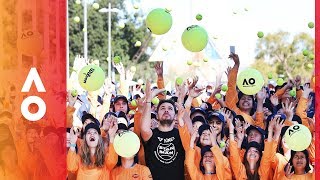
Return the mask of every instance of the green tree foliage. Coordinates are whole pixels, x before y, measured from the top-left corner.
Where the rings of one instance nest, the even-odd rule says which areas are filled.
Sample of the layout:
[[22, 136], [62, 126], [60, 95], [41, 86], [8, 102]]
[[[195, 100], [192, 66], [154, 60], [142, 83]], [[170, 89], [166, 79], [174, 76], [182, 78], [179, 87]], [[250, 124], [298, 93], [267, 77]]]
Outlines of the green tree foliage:
[[[100, 7], [100, 8], [107, 7], [110, 1], [112, 8], [117, 8], [121, 11], [118, 13], [112, 13], [111, 38], [112, 36], [112, 57], [117, 55], [120, 56], [125, 67], [127, 69], [134, 65], [137, 69], [134, 78], [136, 80], [140, 78], [144, 79], [151, 78], [155, 79], [155, 74], [153, 68], [153, 63], [148, 62], [149, 55], [145, 53], [148, 48], [153, 48], [151, 34], [147, 29], [141, 11], [135, 9], [134, 14], [130, 13], [125, 9], [124, 0], [113, 0], [109, 1], [105, 0], [96, 0]], [[108, 69], [107, 67], [108, 45], [108, 13], [101, 13], [97, 10], [93, 8], [91, 4], [88, 4], [88, 26], [87, 30], [88, 34], [88, 59], [97, 59], [100, 61], [100, 65], [107, 73]], [[73, 1], [69, 1], [69, 44], [70, 48], [69, 57], [70, 61], [68, 66], [72, 67], [75, 55], [83, 55], [83, 8], [82, 4], [77, 4]], [[134, 47], [136, 41], [142, 41], [142, 47]], [[120, 21], [125, 23], [125, 28], [121, 29], [118, 26]], [[72, 19], [77, 16], [81, 18], [78, 24]]]
[[269, 72], [271, 72], [275, 75], [283, 75], [287, 78], [292, 78], [298, 75], [302, 76], [304, 78], [310, 78], [313, 72], [313, 68], [308, 67], [308, 63], [314, 68], [314, 60], [310, 59], [309, 56], [303, 56], [303, 50], [309, 50], [310, 54], [314, 54], [314, 40], [309, 34], [305, 33], [299, 33], [292, 37], [288, 32], [279, 31], [279, 32], [273, 34], [269, 34], [264, 37], [257, 42], [256, 53], [256, 62], [251, 66], [261, 71], [266, 78]]

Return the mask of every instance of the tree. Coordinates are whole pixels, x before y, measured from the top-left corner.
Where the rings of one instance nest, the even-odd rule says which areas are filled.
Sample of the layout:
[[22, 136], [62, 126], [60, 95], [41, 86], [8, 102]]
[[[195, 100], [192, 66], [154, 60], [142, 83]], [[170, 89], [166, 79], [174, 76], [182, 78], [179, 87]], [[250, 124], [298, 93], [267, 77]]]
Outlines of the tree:
[[[116, 56], [120, 56], [125, 67], [128, 68], [133, 65], [137, 66], [137, 71], [134, 79], [144, 78], [142, 79], [151, 78], [156, 78], [153, 72], [153, 64], [148, 62], [149, 55], [145, 53], [147, 48], [153, 48], [152, 43], [152, 39], [149, 38], [151, 34], [147, 29], [145, 23], [141, 21], [143, 14], [139, 11], [134, 14], [129, 14], [125, 8], [124, 4], [124, 0], [111, 0], [111, 4], [113, 8], [117, 8], [121, 10], [121, 12], [117, 14], [112, 12], [112, 27], [111, 25], [112, 30], [111, 34], [112, 38], [112, 57]], [[87, 29], [88, 35], [88, 59], [100, 59], [100, 66], [107, 72], [108, 40], [108, 18], [107, 14], [102, 14], [95, 9], [89, 4], [88, 7], [88, 25]], [[83, 6], [77, 4], [73, 1], [69, 1], [69, 37], [70, 55], [69, 53], [70, 62], [69, 66], [72, 67], [75, 55], [83, 55]], [[100, 8], [107, 7], [109, 1], [105, 0], [94, 1], [100, 4]], [[122, 19], [125, 23], [125, 28], [121, 30], [118, 26], [118, 22]], [[142, 41], [142, 47], [135, 47], [134, 45], [137, 41]], [[73, 19], [75, 16], [79, 16], [81, 20], [78, 24]], [[137, 53], [142, 48], [139, 58], [134, 58]], [[135, 59], [135, 61], [131, 60]]]
[[265, 71], [269, 68], [273, 72], [279, 74], [283, 74], [285, 77], [292, 78], [299, 75], [305, 78], [310, 78], [312, 73], [312, 69], [309, 64], [313, 67], [315, 61], [307, 56], [306, 58], [302, 53], [304, 49], [308, 50], [312, 55], [314, 51], [314, 40], [309, 34], [305, 33], [300, 33], [294, 36], [290, 40], [290, 33], [281, 31], [273, 34], [269, 34], [263, 38], [258, 41], [256, 51], [256, 61], [252, 66], [260, 70], [265, 75]]

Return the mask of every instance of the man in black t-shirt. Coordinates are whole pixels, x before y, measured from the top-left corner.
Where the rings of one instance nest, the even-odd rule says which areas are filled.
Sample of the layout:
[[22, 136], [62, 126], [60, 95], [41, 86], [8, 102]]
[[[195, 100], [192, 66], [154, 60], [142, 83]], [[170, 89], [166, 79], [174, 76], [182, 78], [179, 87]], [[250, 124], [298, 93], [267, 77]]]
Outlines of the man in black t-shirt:
[[161, 100], [159, 103], [157, 108], [159, 125], [158, 128], [151, 130], [151, 92], [149, 83], [147, 83], [146, 90], [146, 104], [141, 124], [141, 136], [144, 142], [145, 155], [146, 163], [150, 170], [152, 175], [153, 179], [158, 180], [184, 180], [184, 166], [185, 154], [179, 134], [178, 129], [174, 128], [174, 120], [177, 114], [177, 111], [173, 101], [169, 100]]

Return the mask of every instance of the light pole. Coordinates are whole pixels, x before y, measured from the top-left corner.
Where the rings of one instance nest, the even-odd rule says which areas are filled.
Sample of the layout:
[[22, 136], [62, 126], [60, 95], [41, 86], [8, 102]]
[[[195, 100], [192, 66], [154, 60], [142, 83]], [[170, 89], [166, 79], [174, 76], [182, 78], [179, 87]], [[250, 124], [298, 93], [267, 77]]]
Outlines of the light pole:
[[88, 44], [87, 40], [88, 42], [87, 35], [87, 0], [83, 0], [84, 14], [84, 56], [85, 60], [88, 60]]
[[112, 8], [111, 10], [111, 3], [109, 3], [108, 6], [108, 8], [103, 8], [99, 10], [99, 12], [104, 13], [108, 13], [108, 59], [107, 57], [108, 63], [108, 78], [111, 79], [111, 60], [112, 62], [111, 55], [111, 12], [116, 12], [116, 13], [120, 11], [120, 10], [116, 8]]

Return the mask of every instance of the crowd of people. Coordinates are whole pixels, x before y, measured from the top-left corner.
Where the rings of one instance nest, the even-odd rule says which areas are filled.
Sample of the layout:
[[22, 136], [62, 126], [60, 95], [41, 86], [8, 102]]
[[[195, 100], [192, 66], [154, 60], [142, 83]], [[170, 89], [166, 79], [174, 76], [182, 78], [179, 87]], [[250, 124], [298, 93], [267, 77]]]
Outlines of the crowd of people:
[[[67, 158], [68, 179], [154, 179], [165, 180], [194, 179], [248, 179], [252, 180], [263, 179], [315, 179], [314, 172], [315, 155], [314, 132], [315, 123], [314, 114], [314, 85], [313, 81], [301, 82], [301, 76], [290, 79], [280, 87], [269, 84], [254, 95], [246, 95], [237, 88], [236, 83], [240, 62], [238, 55], [231, 53], [229, 57], [234, 61], [234, 66], [227, 71], [228, 81], [228, 89], [223, 97], [218, 99], [215, 95], [221, 91], [221, 85], [217, 84], [214, 89], [199, 86], [197, 77], [188, 78], [183, 84], [176, 84], [174, 91], [165, 91], [164, 86], [163, 68], [160, 62], [155, 65], [155, 71], [157, 75], [157, 85], [151, 85], [150, 81], [146, 82], [144, 90], [139, 83], [130, 92], [129, 87], [123, 88], [124, 84], [120, 84], [123, 90], [127, 88], [129, 94], [114, 94], [106, 82], [102, 96], [88, 93], [90, 108], [84, 108], [86, 103], [76, 96], [68, 95], [68, 122], [69, 126], [67, 138], [68, 153]], [[113, 147], [114, 136], [121, 131], [132, 131], [139, 136], [141, 144], [138, 153], [129, 158], [118, 156]], [[289, 126], [295, 124], [301, 124], [307, 127], [312, 134], [312, 141], [309, 147], [302, 151], [292, 151], [286, 144], [284, 135]], [[81, 119], [82, 127], [72, 125], [74, 118], [71, 114], [76, 114]], [[121, 76], [125, 74], [121, 63], [117, 68]], [[297, 92], [293, 97], [289, 92], [295, 87]], [[154, 104], [153, 97], [160, 98], [159, 104]], [[81, 104], [80, 108], [73, 107], [78, 100]], [[204, 93], [208, 96], [204, 99], [198, 97]], [[84, 109], [88, 111], [77, 112]]]
[[[294, 179], [298, 180], [315, 179], [314, 167], [315, 163], [315, 102], [313, 78], [310, 74], [310, 81], [302, 82], [300, 75], [289, 80], [281, 86], [270, 84], [266, 85], [257, 93], [253, 95], [247, 95], [241, 92], [236, 85], [240, 62], [238, 55], [231, 53], [229, 57], [234, 62], [234, 66], [227, 69], [226, 73], [228, 78], [226, 94], [220, 98], [215, 94], [221, 93], [222, 84], [217, 83], [215, 87], [210, 86], [204, 87], [199, 85], [197, 77], [188, 78], [181, 84], [177, 82], [174, 90], [168, 91], [164, 89], [163, 67], [161, 62], [156, 63], [155, 70], [157, 77], [156, 83], [152, 85], [151, 80], [131, 86], [126, 84], [128, 77], [132, 80], [133, 74], [125, 70], [121, 63], [115, 65], [120, 75], [120, 86], [115, 86], [108, 78], [100, 91], [80, 93], [76, 95], [69, 90], [67, 100], [67, 130], [25, 121], [22, 133], [8, 123], [13, 117], [9, 111], [2, 111], [0, 115], [0, 179], [40, 179], [44, 174], [49, 176], [65, 174], [65, 169], [56, 169], [57, 158], [65, 151], [65, 145], [67, 152], [67, 180], [106, 179], [116, 180], [137, 179], [176, 180], [193, 179], [191, 180], [214, 179], [226, 180], [230, 179], [271, 180]], [[290, 149], [285, 140], [284, 135], [290, 125], [301, 124], [307, 127], [312, 135], [312, 141], [309, 147], [301, 151], [295, 151]], [[116, 135], [128, 131], [134, 132], [140, 138], [140, 150], [131, 157], [123, 157], [117, 154], [113, 143]], [[41, 142], [52, 142], [57, 148], [52, 150], [37, 141], [41, 135]], [[291, 89], [296, 89], [295, 96], [290, 93]], [[153, 101], [155, 97], [161, 100], [159, 102]], [[125, 148], [129, 151], [131, 147], [128, 144]]]

